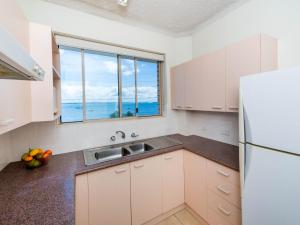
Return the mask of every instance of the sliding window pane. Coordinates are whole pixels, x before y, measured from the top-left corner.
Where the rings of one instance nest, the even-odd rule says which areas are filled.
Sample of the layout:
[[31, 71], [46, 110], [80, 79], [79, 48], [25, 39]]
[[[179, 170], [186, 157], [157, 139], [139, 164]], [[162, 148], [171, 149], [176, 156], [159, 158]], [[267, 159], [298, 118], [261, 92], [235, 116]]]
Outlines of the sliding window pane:
[[122, 117], [131, 117], [136, 115], [136, 96], [135, 91], [136, 93], [135, 86], [135, 72], [134, 59], [126, 58], [120, 58], [121, 65], [122, 93]]
[[85, 89], [86, 111], [86, 119], [96, 119], [115, 118], [119, 117], [118, 89], [118, 64], [116, 55], [90, 51], [85, 51], [84, 55], [85, 67]]
[[137, 90], [138, 112], [138, 116], [149, 116], [160, 115], [159, 94], [159, 81], [158, 62], [153, 61], [137, 60]]
[[67, 48], [60, 48], [61, 68], [61, 99], [62, 103], [61, 112], [61, 122], [77, 122], [83, 120], [83, 102], [82, 79], [82, 67], [81, 54], [80, 50], [78, 50]]

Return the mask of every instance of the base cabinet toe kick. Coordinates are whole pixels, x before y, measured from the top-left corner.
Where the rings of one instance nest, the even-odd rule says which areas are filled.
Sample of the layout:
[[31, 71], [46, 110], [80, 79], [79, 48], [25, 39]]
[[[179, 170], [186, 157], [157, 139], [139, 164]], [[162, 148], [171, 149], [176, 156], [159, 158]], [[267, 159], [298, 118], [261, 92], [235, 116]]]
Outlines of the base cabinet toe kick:
[[207, 159], [198, 155], [182, 149], [173, 152], [151, 157], [144, 159], [76, 176], [75, 198], [75, 225], [140, 225], [150, 221], [184, 204], [190, 208], [210, 225], [241, 225], [241, 207], [239, 179], [239, 173], [236, 171]]

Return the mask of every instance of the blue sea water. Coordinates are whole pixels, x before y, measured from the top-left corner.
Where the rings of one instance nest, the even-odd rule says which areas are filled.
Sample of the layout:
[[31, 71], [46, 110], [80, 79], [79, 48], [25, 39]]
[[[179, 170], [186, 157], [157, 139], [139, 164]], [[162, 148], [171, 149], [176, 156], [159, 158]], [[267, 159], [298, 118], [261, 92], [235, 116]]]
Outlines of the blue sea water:
[[[86, 104], [86, 116], [88, 120], [97, 119], [103, 119], [114, 118], [118, 117], [118, 103], [112, 102], [90, 102]], [[136, 115], [139, 116], [152, 116], [160, 114], [158, 102], [142, 102], [138, 103], [138, 113], [135, 112], [135, 103], [127, 102], [122, 102], [122, 109], [123, 117], [128, 117]], [[83, 120], [83, 108], [81, 103], [62, 103], [62, 122], [74, 122]]]

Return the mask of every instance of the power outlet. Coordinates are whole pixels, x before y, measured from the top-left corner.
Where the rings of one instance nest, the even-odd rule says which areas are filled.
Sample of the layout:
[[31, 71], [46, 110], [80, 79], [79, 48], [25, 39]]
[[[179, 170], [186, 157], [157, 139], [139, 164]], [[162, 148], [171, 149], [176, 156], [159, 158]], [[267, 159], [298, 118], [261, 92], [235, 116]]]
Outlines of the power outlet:
[[223, 136], [229, 137], [230, 135], [230, 131], [228, 130], [222, 130], [220, 134]]

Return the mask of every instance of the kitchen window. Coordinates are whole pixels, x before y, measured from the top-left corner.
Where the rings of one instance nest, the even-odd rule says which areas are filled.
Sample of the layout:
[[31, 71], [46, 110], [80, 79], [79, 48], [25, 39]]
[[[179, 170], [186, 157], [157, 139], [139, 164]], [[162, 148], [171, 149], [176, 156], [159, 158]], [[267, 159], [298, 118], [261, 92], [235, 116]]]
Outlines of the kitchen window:
[[60, 46], [61, 70], [61, 123], [79, 122], [93, 120], [136, 117], [148, 117], [161, 115], [161, 61], [117, 54], [79, 48]]

